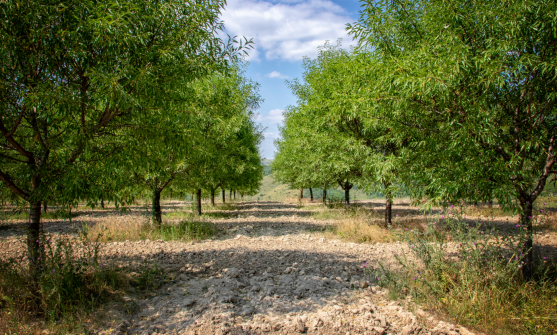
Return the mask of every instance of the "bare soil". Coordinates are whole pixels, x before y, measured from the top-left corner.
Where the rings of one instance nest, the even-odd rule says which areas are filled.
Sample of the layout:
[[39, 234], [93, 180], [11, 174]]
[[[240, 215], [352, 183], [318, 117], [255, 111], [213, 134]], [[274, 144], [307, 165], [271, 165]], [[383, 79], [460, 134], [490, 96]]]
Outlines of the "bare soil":
[[[322, 232], [332, 222], [311, 217], [313, 209], [282, 202], [240, 202], [234, 204], [235, 210], [219, 211], [227, 214], [227, 218], [211, 220], [217, 225], [219, 232], [214, 239], [197, 242], [133, 241], [102, 243], [103, 263], [117, 265], [133, 271], [142, 265], [156, 263], [168, 274], [169, 281], [159, 289], [148, 294], [136, 292], [122, 298], [126, 307], [108, 305], [96, 322], [91, 323], [91, 332], [97, 334], [273, 334], [473, 334], [464, 327], [439, 320], [435, 315], [423, 310], [407, 296], [395, 301], [389, 299], [389, 292], [381, 288], [373, 277], [364, 273], [363, 266], [376, 267], [381, 263], [394, 266], [393, 254], [405, 251], [406, 245], [398, 243], [357, 244], [329, 238]], [[145, 220], [144, 212], [140, 206], [123, 215], [113, 211], [84, 211], [71, 221], [47, 220], [44, 229], [53, 234], [76, 232], [84, 224], [93, 225], [109, 218], [116, 224], [118, 220]], [[9, 257], [25, 251], [19, 233], [18, 222], [5, 223], [0, 230], [0, 257]], [[544, 232], [540, 239], [544, 251], [550, 256], [555, 255], [555, 232]], [[396, 203], [393, 213], [420, 216], [408, 203]], [[185, 203], [174, 202], [166, 204], [164, 211], [183, 208]], [[512, 226], [513, 222], [502, 218], [500, 224]], [[370, 202], [367, 206], [378, 207], [379, 203]]]

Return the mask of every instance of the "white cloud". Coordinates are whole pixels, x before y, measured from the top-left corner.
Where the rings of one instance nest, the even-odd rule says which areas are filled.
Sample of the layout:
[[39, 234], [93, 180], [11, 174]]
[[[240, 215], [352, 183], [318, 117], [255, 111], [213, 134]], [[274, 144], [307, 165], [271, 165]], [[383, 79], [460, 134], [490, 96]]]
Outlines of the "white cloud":
[[270, 121], [274, 123], [282, 123], [282, 122], [284, 119], [283, 113], [284, 111], [285, 110], [275, 109], [269, 112], [266, 118]]
[[[271, 123], [269, 124], [274, 124], [283, 123], [281, 122], [285, 119], [284, 118], [283, 114], [284, 110], [279, 109], [275, 109], [270, 111], [269, 112], [265, 117], [260, 114], [256, 117], [256, 121], [260, 122]], [[271, 134], [273, 133], [268, 133]]]
[[222, 16], [227, 32], [231, 35], [245, 36], [254, 40], [256, 49], [250, 51], [250, 60], [256, 60], [263, 55], [267, 60], [278, 59], [293, 61], [300, 60], [304, 55], [314, 58], [317, 54], [317, 47], [322, 45], [328, 40], [336, 44], [336, 39], [343, 38], [346, 44], [351, 44], [351, 40], [346, 30], [346, 24], [354, 21], [343, 8], [328, 0], [308, 0], [295, 3], [273, 3], [265, 1], [251, 0], [229, 0]]
[[267, 74], [266, 76], [270, 78], [274, 78], [287, 79], [289, 78], [289, 76], [276, 71], [274, 71], [272, 72]]

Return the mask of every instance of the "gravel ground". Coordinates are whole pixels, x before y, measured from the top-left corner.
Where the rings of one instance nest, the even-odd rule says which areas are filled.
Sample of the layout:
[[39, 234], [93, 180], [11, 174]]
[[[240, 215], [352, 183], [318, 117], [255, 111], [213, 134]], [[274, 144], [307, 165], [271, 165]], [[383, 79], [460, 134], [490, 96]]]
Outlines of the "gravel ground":
[[[473, 334], [464, 327], [444, 322], [423, 310], [409, 298], [396, 301], [389, 300], [388, 292], [363, 272], [363, 264], [376, 268], [379, 262], [395, 265], [393, 255], [407, 248], [401, 243], [359, 244], [325, 238], [321, 232], [329, 223], [310, 217], [311, 210], [277, 202], [255, 203], [244, 202], [237, 205], [238, 209], [231, 211], [228, 219], [214, 220], [222, 233], [217, 238], [197, 243], [150, 241], [105, 243], [103, 247], [104, 261], [133, 268], [142, 263], [156, 263], [174, 278], [148, 297], [139, 294], [123, 297], [129, 306], [134, 306], [130, 315], [117, 310], [107, 312], [103, 329], [94, 329], [95, 334], [298, 334]], [[4, 229], [0, 233], [0, 257], [23, 251], [22, 245], [17, 242], [17, 232]], [[57, 221], [46, 224], [47, 230], [54, 233], [71, 230], [67, 223]], [[92, 215], [81, 220], [93, 225], [99, 215]], [[78, 227], [84, 222], [74, 218], [73, 228]]]

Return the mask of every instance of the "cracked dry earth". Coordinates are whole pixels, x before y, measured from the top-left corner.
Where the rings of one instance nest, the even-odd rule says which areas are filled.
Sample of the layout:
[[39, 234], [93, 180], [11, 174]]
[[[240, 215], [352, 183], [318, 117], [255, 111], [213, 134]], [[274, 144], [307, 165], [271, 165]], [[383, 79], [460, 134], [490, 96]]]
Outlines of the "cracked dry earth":
[[97, 329], [93, 333], [102, 334], [296, 334], [473, 334], [463, 327], [444, 322], [422, 310], [408, 298], [397, 301], [388, 300], [388, 292], [363, 273], [362, 267], [365, 262], [374, 267], [378, 266], [378, 262], [393, 263], [392, 253], [404, 249], [403, 244], [358, 244], [326, 239], [321, 232], [328, 222], [311, 218], [307, 209], [297, 209], [295, 205], [279, 203], [245, 203], [239, 203], [238, 208], [230, 218], [214, 220], [220, 230], [226, 232], [217, 238], [196, 243], [149, 241], [108, 243], [104, 245], [105, 261], [128, 266], [142, 262], [155, 262], [174, 278], [149, 298], [125, 297], [129, 304], [135, 306], [132, 315], [114, 311], [103, 330]]

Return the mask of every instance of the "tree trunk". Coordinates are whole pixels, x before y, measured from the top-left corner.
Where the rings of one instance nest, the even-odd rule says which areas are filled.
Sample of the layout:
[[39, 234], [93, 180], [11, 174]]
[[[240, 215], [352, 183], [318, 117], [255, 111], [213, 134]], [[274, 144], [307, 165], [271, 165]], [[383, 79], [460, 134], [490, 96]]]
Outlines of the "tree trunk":
[[327, 192], [326, 185], [324, 185], [323, 190], [323, 204], [326, 204]]
[[234, 199], [236, 199], [236, 192], [234, 189], [233, 197], [234, 195]]
[[154, 223], [156, 227], [160, 229], [162, 222], [162, 217], [160, 201], [161, 191], [160, 189], [156, 187], [153, 191], [152, 206], [152, 211], [153, 223]]
[[298, 198], [301, 202], [301, 199], [303, 199], [303, 188], [300, 188], [299, 190], [299, 194]]
[[105, 209], [103, 208], [105, 208], [104, 200], [102, 197], [100, 201], [101, 208]]
[[201, 189], [198, 189], [197, 192], [197, 214], [200, 215], [202, 214], [201, 205]]
[[350, 187], [347, 186], [346, 185], [344, 190], [345, 192], [345, 203], [347, 207], [350, 205], [350, 197], [349, 193], [350, 191]]
[[27, 242], [29, 262], [29, 270], [34, 282], [38, 281], [39, 274], [42, 260], [40, 259], [43, 252], [43, 244], [40, 236], [42, 231], [41, 214], [41, 201], [36, 202], [30, 202], [30, 212], [28, 226]]
[[526, 233], [527, 235], [523, 247], [524, 256], [523, 261], [524, 263], [522, 269], [523, 274], [523, 278], [527, 280], [531, 279], [533, 275], [533, 239], [532, 222], [533, 204], [530, 198], [521, 197], [520, 202], [522, 208], [522, 212], [519, 218], [519, 222], [521, 226], [520, 229], [526, 229]]
[[225, 201], [225, 196], [226, 198], [225, 190], [226, 189], [222, 188], [222, 201], [224, 205]]
[[211, 205], [214, 206], [215, 206], [215, 189], [211, 188]]
[[42, 205], [43, 207], [42, 213], [43, 211], [43, 213], [47, 213], [47, 203], [45, 200]]
[[312, 203], [314, 199], [313, 196], [312, 188], [310, 186], [309, 190], [310, 194], [310, 200]]
[[230, 189], [229, 192], [229, 200], [233, 199], [232, 198], [232, 189]]
[[387, 192], [386, 194], [386, 198], [385, 217], [385, 227], [392, 224], [392, 196], [390, 192]]
[[173, 196], [172, 189], [170, 189], [169, 193], [170, 191], [170, 200], [172, 200]]

